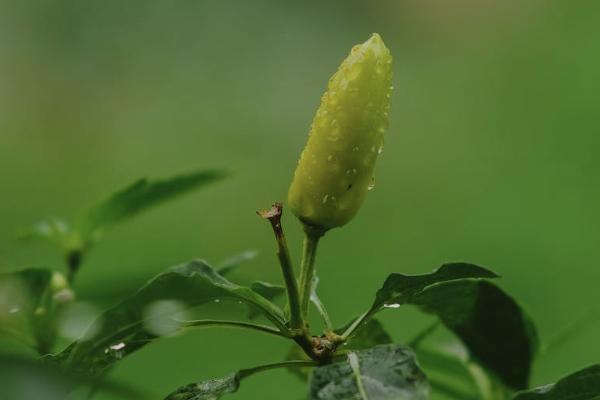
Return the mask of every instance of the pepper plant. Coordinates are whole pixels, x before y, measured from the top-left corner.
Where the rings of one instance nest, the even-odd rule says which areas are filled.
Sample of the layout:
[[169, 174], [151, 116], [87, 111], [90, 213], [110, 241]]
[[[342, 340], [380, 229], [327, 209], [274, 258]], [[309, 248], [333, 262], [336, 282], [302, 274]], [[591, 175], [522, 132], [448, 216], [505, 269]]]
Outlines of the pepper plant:
[[[70, 286], [90, 251], [107, 229], [159, 203], [223, 177], [220, 171], [203, 171], [157, 182], [139, 181], [91, 209], [74, 225], [58, 219], [46, 221], [25, 232], [23, 236], [42, 238], [59, 245], [65, 256], [68, 276], [45, 269], [30, 269], [2, 275], [0, 282], [4, 294], [0, 316], [2, 331], [28, 343], [42, 356], [36, 363], [29, 360], [10, 361], [13, 368], [36, 366], [33, 374], [59, 372], [61, 387], [54, 395], [46, 392], [46, 398], [62, 398], [84, 386], [88, 399], [99, 390], [107, 390], [127, 398], [143, 398], [140, 394], [111, 381], [107, 374], [125, 357], [163, 337], [182, 331], [208, 327], [231, 327], [256, 331], [290, 340], [290, 351], [285, 359], [271, 364], [241, 369], [224, 377], [186, 384], [166, 395], [165, 400], [215, 400], [239, 390], [241, 382], [253, 374], [282, 367], [308, 382], [307, 396], [311, 400], [361, 399], [366, 400], [419, 400], [437, 396], [461, 400], [600, 399], [600, 365], [590, 366], [551, 385], [528, 391], [532, 366], [539, 347], [535, 326], [522, 307], [493, 281], [499, 276], [487, 268], [464, 262], [445, 264], [430, 273], [415, 275], [392, 272], [375, 293], [373, 300], [342, 326], [335, 326], [317, 292], [317, 249], [320, 239], [348, 223], [357, 213], [372, 186], [375, 163], [383, 146], [383, 136], [387, 127], [392, 85], [392, 56], [379, 35], [373, 34], [365, 43], [355, 46], [331, 79], [312, 124], [311, 131], [290, 186], [287, 204], [304, 230], [303, 252], [298, 271], [290, 254], [282, 224], [283, 203], [275, 203], [270, 209], [257, 212], [273, 229], [284, 286], [259, 281], [244, 287], [225, 277], [251, 254], [236, 257], [217, 268], [200, 259], [167, 269], [123, 301], [101, 313], [79, 339], [62, 347], [58, 321], [62, 311], [76, 297]], [[395, 343], [376, 316], [387, 309], [397, 314], [410, 305], [434, 317], [436, 321], [407, 343]], [[243, 321], [205, 318], [188, 318], [186, 311], [211, 302], [231, 301], [237, 307], [251, 310]], [[450, 331], [457, 340], [451, 347], [436, 344], [430, 335], [437, 329]], [[310, 312], [319, 313], [323, 326], [310, 325]], [[283, 392], [277, 398], [300, 398], [304, 394]], [[277, 303], [285, 298], [287, 303], [281, 308]]]

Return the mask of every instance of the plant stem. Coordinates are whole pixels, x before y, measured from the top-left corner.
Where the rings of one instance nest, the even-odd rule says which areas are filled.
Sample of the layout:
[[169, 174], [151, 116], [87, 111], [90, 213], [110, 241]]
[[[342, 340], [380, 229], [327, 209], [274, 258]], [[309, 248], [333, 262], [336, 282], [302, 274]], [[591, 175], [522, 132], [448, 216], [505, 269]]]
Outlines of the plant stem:
[[184, 321], [183, 326], [187, 328], [196, 327], [226, 327], [248, 329], [258, 331], [265, 333], [288, 338], [289, 336], [274, 328], [268, 326], [237, 321], [217, 320], [193, 320], [191, 321]]
[[413, 349], [416, 350], [422, 342], [424, 340], [429, 336], [437, 329], [440, 324], [440, 322], [439, 321], [435, 321], [430, 325], [420, 332], [412, 339], [409, 341], [408, 346]]
[[268, 219], [272, 226], [278, 245], [278, 251], [277, 253], [287, 289], [288, 302], [290, 311], [290, 329], [298, 331], [302, 331], [304, 327], [300, 305], [300, 300], [297, 281], [294, 274], [290, 256], [287, 244], [281, 223], [281, 216], [283, 207], [281, 203], [274, 203], [271, 210], [257, 212], [261, 217]]
[[346, 330], [342, 335], [343, 340], [347, 340], [356, 330], [362, 323], [366, 321], [369, 316], [372, 315], [368, 312], [366, 312], [362, 314], [362, 315], [355, 319], [355, 320]]
[[550, 338], [542, 348], [540, 353], [543, 355], [547, 354], [551, 351], [554, 351], [576, 336], [600, 321], [600, 307], [596, 307], [589, 309], [575, 320], [567, 324], [558, 332], [552, 336]]
[[333, 332], [334, 330], [332, 322], [330, 317], [324, 305], [318, 296], [313, 288], [310, 299], [313, 304], [321, 316], [325, 325], [326, 332]]
[[238, 372], [240, 379], [242, 379], [259, 372], [261, 372], [273, 369], [294, 367], [296, 368], [317, 366], [318, 364], [314, 361], [295, 360], [293, 361], [288, 361], [258, 366], [253, 368], [243, 369]]
[[304, 324], [303, 323], [300, 305], [300, 300], [297, 281], [294, 273], [286, 241], [283, 236], [278, 240], [279, 246], [278, 255], [287, 290], [288, 301], [290, 312], [290, 327], [293, 329], [302, 329]]
[[348, 362], [354, 375], [357, 388], [361, 398], [368, 399], [361, 376], [360, 366], [358, 358], [355, 353], [351, 353], [347, 355]]
[[[291, 368], [314, 367], [320, 365], [318, 362], [309, 360], [291, 360], [282, 362], [262, 365], [256, 367], [244, 369], [239, 370], [238, 374], [240, 379], [243, 379], [256, 373], [281, 368]], [[338, 361], [342, 360], [346, 358], [346, 354], [333, 356], [330, 361]]]
[[71, 284], [73, 283], [81, 265], [82, 260], [83, 256], [83, 251], [76, 249], [75, 250], [71, 250], [65, 255], [66, 263], [68, 268], [67, 281]]
[[307, 321], [308, 317], [309, 305], [312, 288], [312, 283], [315, 271], [315, 261], [317, 248], [320, 237], [324, 234], [323, 230], [304, 224], [304, 230], [305, 234], [304, 238], [302, 259], [301, 263], [300, 286], [300, 296], [302, 316], [303, 320]]

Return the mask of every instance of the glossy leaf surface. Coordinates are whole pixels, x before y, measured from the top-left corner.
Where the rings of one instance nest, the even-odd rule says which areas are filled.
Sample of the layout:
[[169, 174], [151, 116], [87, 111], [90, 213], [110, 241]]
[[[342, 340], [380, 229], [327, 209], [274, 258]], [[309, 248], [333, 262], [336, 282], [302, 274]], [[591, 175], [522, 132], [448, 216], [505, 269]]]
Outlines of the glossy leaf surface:
[[281, 330], [286, 330], [284, 317], [281, 310], [263, 297], [248, 288], [237, 285], [224, 278], [203, 261], [193, 261], [186, 264], [176, 266], [157, 276], [135, 294], [118, 305], [103, 313], [89, 329], [89, 337], [74, 343], [62, 353], [54, 357], [75, 370], [95, 374], [100, 373], [125, 356], [135, 351], [162, 335], [167, 335], [177, 331], [180, 326], [175, 315], [177, 310], [185, 310], [211, 301], [232, 300], [240, 302], [252, 307], [262, 314]]
[[382, 345], [367, 350], [349, 353], [347, 360], [315, 368], [310, 380], [310, 400], [423, 400], [428, 398], [429, 388], [424, 375], [416, 363], [414, 355], [410, 349], [395, 345]]
[[596, 364], [572, 374], [560, 380], [556, 383], [518, 394], [513, 400], [596, 400], [600, 399], [600, 364]]
[[370, 312], [374, 312], [386, 306], [394, 308], [410, 301], [412, 297], [419, 293], [429, 286], [437, 283], [468, 278], [495, 278], [499, 276], [487, 269], [473, 264], [463, 263], [452, 263], [443, 265], [432, 273], [419, 275], [407, 275], [396, 273], [390, 274], [381, 288], [377, 291], [375, 300], [371, 308]]
[[468, 350], [472, 358], [496, 374], [505, 384], [514, 389], [522, 389], [527, 387], [532, 362], [537, 349], [537, 335], [529, 318], [517, 303], [497, 286], [487, 281], [462, 280], [442, 283], [430, 287], [412, 297], [409, 302], [428, 312], [435, 314], [445, 326], [459, 337]]

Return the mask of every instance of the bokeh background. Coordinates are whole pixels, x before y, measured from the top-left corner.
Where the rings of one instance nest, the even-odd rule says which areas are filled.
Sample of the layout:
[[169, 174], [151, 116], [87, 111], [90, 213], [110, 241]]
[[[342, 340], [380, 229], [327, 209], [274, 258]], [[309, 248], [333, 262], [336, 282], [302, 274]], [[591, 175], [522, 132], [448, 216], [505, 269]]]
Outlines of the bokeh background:
[[[231, 178], [155, 210], [111, 232], [91, 253], [75, 286], [80, 295], [111, 304], [167, 267], [199, 256], [214, 263], [247, 249], [257, 249], [261, 254], [238, 270], [232, 279], [280, 281], [270, 229], [253, 212], [284, 198], [312, 117], [328, 79], [352, 46], [379, 31], [394, 56], [394, 92], [385, 149], [376, 168], [376, 185], [355, 221], [324, 238], [317, 263], [321, 281], [321, 295], [339, 325], [365, 308], [388, 272], [424, 273], [448, 261], [468, 261], [488, 266], [502, 275], [501, 286], [516, 297], [536, 320], [543, 342], [548, 340], [599, 303], [600, 195], [600, 123], [598, 110], [600, 87], [600, 3], [593, 1], [485, 0], [425, 1], [421, 0], [333, 1], [118, 1], [1, 1], [0, 7], [0, 271], [35, 265], [64, 269], [60, 253], [49, 246], [30, 246], [14, 240], [17, 229], [48, 216], [76, 217], [81, 210], [140, 177], [163, 177], [200, 168], [224, 168], [232, 172]], [[159, 341], [123, 361], [111, 376], [159, 398], [181, 384], [225, 374], [241, 367], [280, 360], [288, 350], [286, 342], [250, 332], [203, 330]], [[600, 324], [590, 324], [569, 342], [537, 360], [532, 382], [539, 385], [600, 360]], [[285, 371], [275, 371], [248, 379], [234, 399], [300, 399], [306, 387]], [[387, 311], [381, 319], [398, 341], [406, 340], [430, 321], [412, 309]], [[298, 260], [301, 236], [299, 224], [288, 214], [285, 222], [293, 256]]]

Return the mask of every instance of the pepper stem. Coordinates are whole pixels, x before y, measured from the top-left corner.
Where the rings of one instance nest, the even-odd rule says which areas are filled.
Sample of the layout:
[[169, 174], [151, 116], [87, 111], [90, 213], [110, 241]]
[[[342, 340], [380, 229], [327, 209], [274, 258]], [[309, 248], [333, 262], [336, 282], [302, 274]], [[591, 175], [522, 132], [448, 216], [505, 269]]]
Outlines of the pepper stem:
[[256, 212], [264, 219], [268, 219], [271, 224], [277, 241], [278, 249], [277, 253], [287, 289], [287, 294], [290, 313], [290, 326], [291, 330], [303, 331], [304, 326], [300, 304], [300, 300], [298, 286], [296, 278], [294, 274], [290, 256], [287, 244], [281, 223], [281, 218], [283, 207], [282, 203], [274, 203], [271, 209]]
[[309, 307], [312, 288], [312, 284], [315, 272], [315, 263], [317, 247], [320, 239], [324, 234], [326, 230], [321, 228], [306, 224], [304, 224], [304, 233], [303, 252], [301, 264], [300, 283], [300, 296], [302, 316], [304, 321], [308, 321]]

